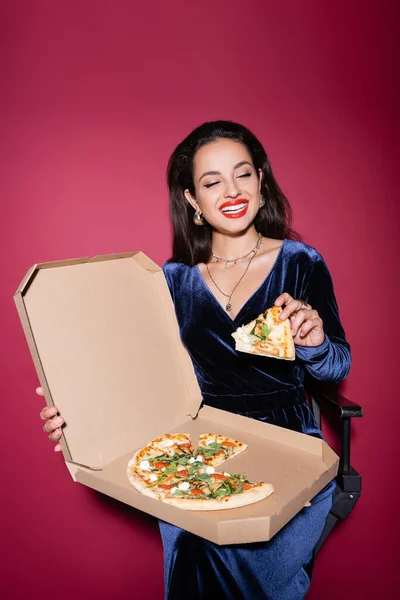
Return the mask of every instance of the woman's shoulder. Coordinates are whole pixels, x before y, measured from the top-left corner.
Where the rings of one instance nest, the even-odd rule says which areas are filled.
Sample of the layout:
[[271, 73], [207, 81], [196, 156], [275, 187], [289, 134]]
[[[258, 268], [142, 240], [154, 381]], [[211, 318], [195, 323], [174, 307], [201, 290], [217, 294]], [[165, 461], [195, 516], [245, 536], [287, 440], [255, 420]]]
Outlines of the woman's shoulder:
[[174, 275], [179, 273], [181, 274], [192, 270], [192, 267], [180, 262], [175, 262], [171, 260], [168, 260], [162, 267], [162, 269], [165, 275], [167, 275], [174, 276]]
[[194, 268], [180, 262], [168, 261], [162, 266], [162, 270], [169, 286], [171, 289], [177, 285], [185, 279], [192, 274]]
[[322, 256], [316, 248], [301, 241], [293, 240], [289, 239], [285, 239], [283, 244], [286, 253], [291, 257], [298, 260], [304, 260], [304, 261], [312, 264], [319, 261], [323, 261]]

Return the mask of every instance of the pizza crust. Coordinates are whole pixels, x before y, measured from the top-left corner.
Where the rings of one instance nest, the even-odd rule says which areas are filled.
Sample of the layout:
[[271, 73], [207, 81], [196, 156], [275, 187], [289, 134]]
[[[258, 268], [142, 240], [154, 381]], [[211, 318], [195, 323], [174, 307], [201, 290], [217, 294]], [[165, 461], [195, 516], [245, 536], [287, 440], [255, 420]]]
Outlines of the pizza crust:
[[137, 490], [142, 494], [153, 498], [158, 500], [160, 497], [156, 490], [148, 487], [148, 485], [143, 479], [134, 469], [131, 465], [129, 465], [127, 471], [128, 478], [133, 487]]

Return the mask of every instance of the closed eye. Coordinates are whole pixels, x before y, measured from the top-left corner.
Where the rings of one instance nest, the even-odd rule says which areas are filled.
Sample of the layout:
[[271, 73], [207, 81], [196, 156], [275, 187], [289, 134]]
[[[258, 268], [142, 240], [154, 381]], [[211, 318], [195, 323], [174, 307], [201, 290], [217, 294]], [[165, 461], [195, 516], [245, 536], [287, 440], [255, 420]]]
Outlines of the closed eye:
[[208, 183], [209, 184], [204, 184], [204, 187], [209, 188], [210, 188], [215, 185], [219, 183], [217, 180], [216, 182]]
[[[220, 181], [216, 181], [210, 183], [204, 184], [204, 187], [209, 188], [210, 188], [220, 183]], [[238, 178], [247, 178], [251, 176], [252, 174], [253, 173], [249, 172], [238, 176]]]

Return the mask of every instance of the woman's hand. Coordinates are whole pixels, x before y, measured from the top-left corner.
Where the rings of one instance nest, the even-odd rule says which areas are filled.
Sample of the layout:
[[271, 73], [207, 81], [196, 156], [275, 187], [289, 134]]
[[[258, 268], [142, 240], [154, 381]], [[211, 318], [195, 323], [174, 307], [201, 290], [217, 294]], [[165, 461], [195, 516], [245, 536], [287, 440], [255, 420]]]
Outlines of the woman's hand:
[[[40, 417], [42, 420], [46, 420], [46, 422], [43, 426], [43, 431], [50, 433], [49, 438], [52, 441], [57, 442], [61, 437], [62, 433], [61, 426], [64, 422], [64, 419], [60, 416], [54, 416], [58, 414], [58, 410], [55, 406], [49, 407], [47, 406], [42, 409], [40, 413]], [[40, 396], [44, 396], [42, 388], [38, 387], [35, 392]], [[58, 442], [54, 448], [55, 452], [61, 451], [61, 446]]]
[[312, 309], [310, 305], [303, 301], [294, 299], [287, 293], [283, 293], [275, 300], [275, 306], [279, 306], [286, 305], [279, 317], [282, 320], [289, 319], [294, 342], [296, 345], [313, 347], [321, 345], [324, 342], [325, 334], [322, 321], [317, 311]]

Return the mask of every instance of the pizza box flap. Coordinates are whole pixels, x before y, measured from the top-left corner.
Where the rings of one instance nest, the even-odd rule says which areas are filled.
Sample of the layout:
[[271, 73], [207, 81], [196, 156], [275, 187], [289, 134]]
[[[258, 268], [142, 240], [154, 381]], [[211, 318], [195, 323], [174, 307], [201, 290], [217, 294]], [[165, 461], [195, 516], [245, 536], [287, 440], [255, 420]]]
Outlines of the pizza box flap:
[[29, 269], [14, 298], [47, 404], [57, 406], [66, 421], [61, 442], [65, 459], [92, 469], [102, 469], [104, 465], [149, 441], [154, 431], [172, 429], [185, 415], [196, 416], [201, 403], [201, 395], [189, 356], [182, 344], [171, 298], [162, 270], [144, 254], [133, 252], [38, 264]]

